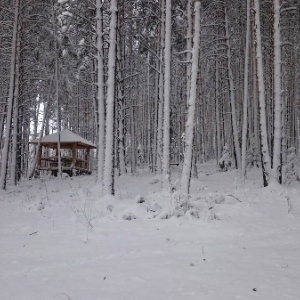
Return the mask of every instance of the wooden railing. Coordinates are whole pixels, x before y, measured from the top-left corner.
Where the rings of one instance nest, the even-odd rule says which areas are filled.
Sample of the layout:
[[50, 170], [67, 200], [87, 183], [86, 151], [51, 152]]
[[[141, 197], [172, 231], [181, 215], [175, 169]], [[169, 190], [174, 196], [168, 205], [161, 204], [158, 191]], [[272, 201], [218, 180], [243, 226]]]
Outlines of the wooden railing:
[[[85, 171], [87, 172], [89, 168], [88, 163], [88, 161], [80, 158], [74, 158], [69, 156], [67, 157], [61, 157], [61, 163], [62, 171], [74, 170], [79, 171]], [[39, 170], [57, 171], [58, 169], [58, 157], [56, 156], [50, 156], [46, 157], [41, 157], [40, 161]]]

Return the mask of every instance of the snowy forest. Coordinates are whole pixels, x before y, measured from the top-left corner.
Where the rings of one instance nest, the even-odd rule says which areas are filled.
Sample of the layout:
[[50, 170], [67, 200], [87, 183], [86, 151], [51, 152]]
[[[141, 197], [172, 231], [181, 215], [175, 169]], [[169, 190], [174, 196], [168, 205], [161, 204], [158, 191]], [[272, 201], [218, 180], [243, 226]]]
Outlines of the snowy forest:
[[98, 300], [183, 300], [250, 300], [299, 300], [300, 254], [300, 20], [300, 0], [0, 0], [0, 298], [7, 300]]
[[0, 6], [1, 37], [0, 96], [1, 187], [5, 190], [7, 181], [14, 186], [24, 177], [32, 176], [31, 164], [37, 151], [29, 144], [31, 140], [66, 128], [98, 145], [91, 168], [98, 173], [98, 183], [103, 185], [105, 193], [114, 194], [114, 177], [129, 172], [135, 175], [137, 168], [146, 168], [151, 172], [162, 175], [163, 186], [170, 187], [170, 165], [182, 166], [181, 185], [182, 194], [189, 194], [190, 176], [197, 176], [197, 164], [213, 160], [224, 169], [237, 168], [245, 178], [248, 168], [257, 167], [262, 169], [262, 177], [265, 187], [273, 180], [282, 183], [296, 179], [297, 164], [289, 161], [297, 159], [299, 144], [299, 92], [300, 2], [295, 0], [253, 1], [119, 1], [80, 1], [2, 0]]

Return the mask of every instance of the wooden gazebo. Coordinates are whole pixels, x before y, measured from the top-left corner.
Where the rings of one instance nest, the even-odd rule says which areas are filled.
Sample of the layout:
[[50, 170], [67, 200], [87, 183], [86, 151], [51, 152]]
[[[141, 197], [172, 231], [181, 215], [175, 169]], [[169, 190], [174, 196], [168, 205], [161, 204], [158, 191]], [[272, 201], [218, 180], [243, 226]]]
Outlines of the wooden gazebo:
[[88, 174], [91, 172], [89, 158], [91, 149], [96, 149], [96, 145], [89, 141], [75, 134], [68, 129], [64, 129], [59, 134], [58, 132], [47, 136], [42, 137], [42, 139], [36, 139], [30, 142], [39, 146], [35, 172], [38, 174], [42, 171], [50, 171], [53, 175], [57, 175], [59, 166], [58, 161], [59, 158], [58, 153], [58, 142], [61, 150], [61, 166], [62, 172], [68, 173], [71, 176], [75, 174]]

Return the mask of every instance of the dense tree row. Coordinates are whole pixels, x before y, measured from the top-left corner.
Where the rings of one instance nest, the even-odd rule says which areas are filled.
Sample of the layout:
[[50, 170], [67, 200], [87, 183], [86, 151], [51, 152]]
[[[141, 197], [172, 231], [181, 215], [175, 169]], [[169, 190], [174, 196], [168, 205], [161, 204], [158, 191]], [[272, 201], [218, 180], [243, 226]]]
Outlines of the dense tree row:
[[8, 177], [13, 185], [23, 177], [31, 175], [36, 150], [30, 146], [29, 141], [37, 136], [67, 128], [98, 144], [97, 161], [93, 167], [98, 169], [98, 184], [102, 186], [105, 193], [114, 193], [114, 177], [127, 172], [136, 173], [138, 168], [148, 168], [152, 172], [161, 174], [165, 188], [170, 188], [170, 166], [179, 164], [182, 168], [181, 193], [184, 198], [189, 194], [190, 177], [197, 174], [197, 164], [213, 159], [225, 170], [231, 161], [231, 166], [240, 169], [242, 176], [246, 176], [248, 169], [253, 166], [261, 167], [265, 186], [272, 180], [282, 183], [284, 166], [288, 164], [288, 154], [299, 152], [299, 116], [300, 12], [300, 2], [295, 0], [249, 0], [245, 1], [139, 0], [126, 1], [122, 0], [103, 1], [97, 0], [0, 0], [0, 129], [1, 157], [1, 187], [5, 188]]

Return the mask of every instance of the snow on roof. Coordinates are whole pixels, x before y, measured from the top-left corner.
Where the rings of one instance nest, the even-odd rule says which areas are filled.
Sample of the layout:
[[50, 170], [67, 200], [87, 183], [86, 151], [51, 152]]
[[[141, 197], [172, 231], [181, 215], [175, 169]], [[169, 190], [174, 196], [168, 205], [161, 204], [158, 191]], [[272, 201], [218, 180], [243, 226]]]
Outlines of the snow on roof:
[[[82, 145], [89, 146], [92, 148], [96, 148], [95, 144], [83, 138], [67, 129], [65, 129], [60, 132], [60, 142], [66, 144], [70, 144], [77, 143]], [[44, 144], [57, 144], [58, 142], [59, 133], [57, 131], [56, 133], [42, 137], [41, 143]], [[40, 139], [39, 138], [32, 141], [30, 142], [33, 144], [38, 144]]]

